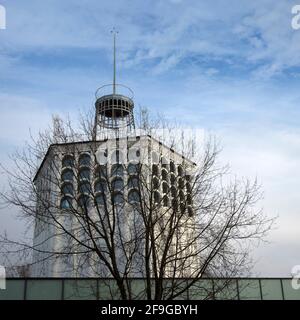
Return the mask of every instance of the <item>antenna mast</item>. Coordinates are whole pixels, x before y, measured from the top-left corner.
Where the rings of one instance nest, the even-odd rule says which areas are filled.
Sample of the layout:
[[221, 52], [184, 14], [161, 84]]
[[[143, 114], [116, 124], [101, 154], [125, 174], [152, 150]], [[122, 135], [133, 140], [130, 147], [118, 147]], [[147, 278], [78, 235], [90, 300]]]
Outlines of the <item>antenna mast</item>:
[[[96, 108], [95, 125], [94, 132], [95, 140], [100, 137], [102, 139], [112, 137], [126, 137], [130, 135], [135, 135], [135, 128], [133, 108], [134, 108], [133, 96], [133, 92], [129, 87], [116, 83], [116, 37], [119, 32], [114, 29], [110, 31], [113, 35], [113, 84], [104, 85], [97, 89], [95, 94], [96, 98], [95, 106]], [[106, 87], [112, 89], [108, 95], [106, 92]]]
[[110, 32], [113, 33], [113, 41], [114, 55], [114, 59], [113, 76], [113, 94], [116, 94], [116, 34], [118, 34], [118, 30], [117, 32], [115, 29], [114, 27], [113, 30]]

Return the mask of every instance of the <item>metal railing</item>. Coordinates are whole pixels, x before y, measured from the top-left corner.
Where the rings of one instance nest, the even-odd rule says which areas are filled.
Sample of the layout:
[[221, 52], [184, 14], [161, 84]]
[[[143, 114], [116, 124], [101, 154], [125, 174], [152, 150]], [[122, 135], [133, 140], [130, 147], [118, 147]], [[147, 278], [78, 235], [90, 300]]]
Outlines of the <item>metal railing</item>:
[[[131, 99], [132, 100], [134, 96], [134, 93], [132, 89], [125, 85], [121, 84], [115, 84], [116, 90], [116, 92], [115, 93], [119, 95], [123, 95]], [[98, 88], [95, 93], [96, 100], [102, 96], [111, 95], [113, 94], [113, 84], [107, 84]]]

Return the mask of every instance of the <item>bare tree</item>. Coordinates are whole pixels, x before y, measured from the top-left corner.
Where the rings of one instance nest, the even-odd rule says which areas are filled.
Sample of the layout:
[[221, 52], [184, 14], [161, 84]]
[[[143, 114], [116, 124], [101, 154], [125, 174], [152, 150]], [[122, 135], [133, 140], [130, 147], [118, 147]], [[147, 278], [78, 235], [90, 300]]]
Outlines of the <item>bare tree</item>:
[[[31, 141], [22, 152], [17, 152], [12, 158], [16, 168], [11, 170], [3, 168], [9, 179], [8, 190], [0, 195], [3, 202], [17, 207], [25, 218], [35, 224], [35, 240], [33, 244], [12, 241], [5, 234], [1, 238], [3, 253], [33, 255], [32, 269], [36, 264], [43, 275], [41, 267], [48, 268], [55, 265], [60, 275], [93, 276], [114, 279], [115, 288], [110, 287], [113, 296], [118, 293], [121, 299], [135, 299], [141, 297], [148, 299], [175, 299], [189, 291], [189, 297], [205, 289], [205, 298], [212, 298], [214, 293], [230, 285], [230, 278], [250, 273], [251, 265], [250, 247], [264, 239], [274, 222], [255, 207], [262, 194], [258, 184], [247, 179], [229, 179], [228, 167], [218, 165], [219, 148], [212, 137], [202, 142], [199, 151], [197, 137], [187, 137], [179, 125], [168, 121], [160, 115], [153, 120], [146, 109], [140, 109], [139, 125], [144, 136], [151, 136], [175, 149], [185, 156], [180, 164], [169, 160], [162, 162], [160, 153], [158, 163], [147, 161], [128, 163], [117, 153], [115, 162], [111, 166], [100, 164], [95, 156], [102, 142], [93, 139], [93, 122], [91, 114], [81, 115], [79, 129], [75, 130], [70, 120], [65, 122], [55, 115], [53, 119], [53, 126]], [[199, 280], [208, 277], [223, 278], [217, 288], [199, 288]], [[137, 292], [133, 287], [132, 278], [143, 277], [143, 289]]]

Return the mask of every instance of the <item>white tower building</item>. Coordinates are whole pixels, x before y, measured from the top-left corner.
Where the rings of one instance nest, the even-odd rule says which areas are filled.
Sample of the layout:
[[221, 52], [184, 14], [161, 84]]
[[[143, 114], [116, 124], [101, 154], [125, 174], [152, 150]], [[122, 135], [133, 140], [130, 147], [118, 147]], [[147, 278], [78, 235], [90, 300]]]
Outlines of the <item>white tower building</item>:
[[[132, 92], [127, 87], [116, 84], [115, 69], [115, 33], [114, 36], [114, 80], [112, 85], [104, 86], [96, 91], [94, 136], [93, 140], [56, 144], [51, 145], [35, 177], [35, 183], [37, 191], [37, 215], [33, 243], [35, 248], [32, 275], [48, 277], [67, 277], [107, 275], [100, 270], [101, 266], [94, 263], [93, 253], [84, 259], [80, 251], [82, 247], [71, 237], [66, 237], [62, 230], [71, 231], [81, 239], [83, 244], [92, 241], [81, 234], [80, 220], [75, 217], [81, 213], [87, 214], [91, 217], [101, 214], [101, 210], [114, 210], [115, 205], [123, 209], [118, 212], [122, 227], [129, 235], [134, 213], [134, 204], [139, 202], [142, 195], [138, 189], [140, 176], [138, 172], [143, 164], [150, 168], [146, 180], [153, 188], [153, 199], [162, 214], [170, 207], [185, 211], [187, 217], [191, 217], [193, 213], [193, 201], [190, 193], [192, 181], [192, 170], [195, 164], [149, 135], [136, 135], [133, 111], [134, 107], [133, 96], [121, 92], [122, 88]], [[179, 231], [182, 241], [189, 236], [187, 231], [183, 229]], [[112, 88], [112, 92], [107, 94], [102, 92], [108, 88]], [[72, 247], [72, 254], [68, 254], [68, 247]], [[101, 238], [97, 238], [101, 249]], [[143, 275], [135, 271], [134, 276]], [[67, 211], [75, 214], [65, 214]]]

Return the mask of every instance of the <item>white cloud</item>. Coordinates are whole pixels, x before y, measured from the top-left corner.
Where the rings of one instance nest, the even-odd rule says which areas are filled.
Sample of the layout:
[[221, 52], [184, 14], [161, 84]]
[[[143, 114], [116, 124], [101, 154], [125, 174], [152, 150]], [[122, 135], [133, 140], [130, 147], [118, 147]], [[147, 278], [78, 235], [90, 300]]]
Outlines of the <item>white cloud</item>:
[[10, 54], [29, 50], [54, 50], [58, 48], [92, 48], [111, 49], [111, 37], [109, 31], [115, 25], [120, 31], [118, 43], [123, 52], [124, 65], [130, 66], [135, 65], [142, 67], [145, 62], [152, 61], [159, 73], [168, 71], [187, 58], [222, 59], [224, 63], [230, 56], [233, 65], [244, 65], [248, 63], [252, 66], [254, 75], [258, 77], [271, 77], [283, 71], [287, 68], [299, 66], [300, 33], [292, 29], [290, 23], [292, 18], [291, 9], [293, 1], [276, 2], [268, 0], [263, 0], [258, 3], [248, 2], [243, 4], [235, 0], [228, 1], [218, 0], [212, 3], [195, 1], [174, 1], [158, 1], [154, 3], [150, 1], [131, 1], [129, 5], [117, 0], [113, 7], [109, 1], [96, 2], [98, 1], [64, 2], [56, 0], [46, 3], [35, 0], [22, 4], [18, 1], [12, 1], [6, 5], [9, 16], [9, 28], [0, 34], [2, 50], [0, 56], [6, 52], [6, 57], [10, 59]]
[[168, 70], [174, 66], [180, 61], [181, 57], [181, 55], [179, 54], [175, 54], [161, 60], [158, 65], [157, 65], [153, 68], [151, 72], [155, 75], [162, 73]]

